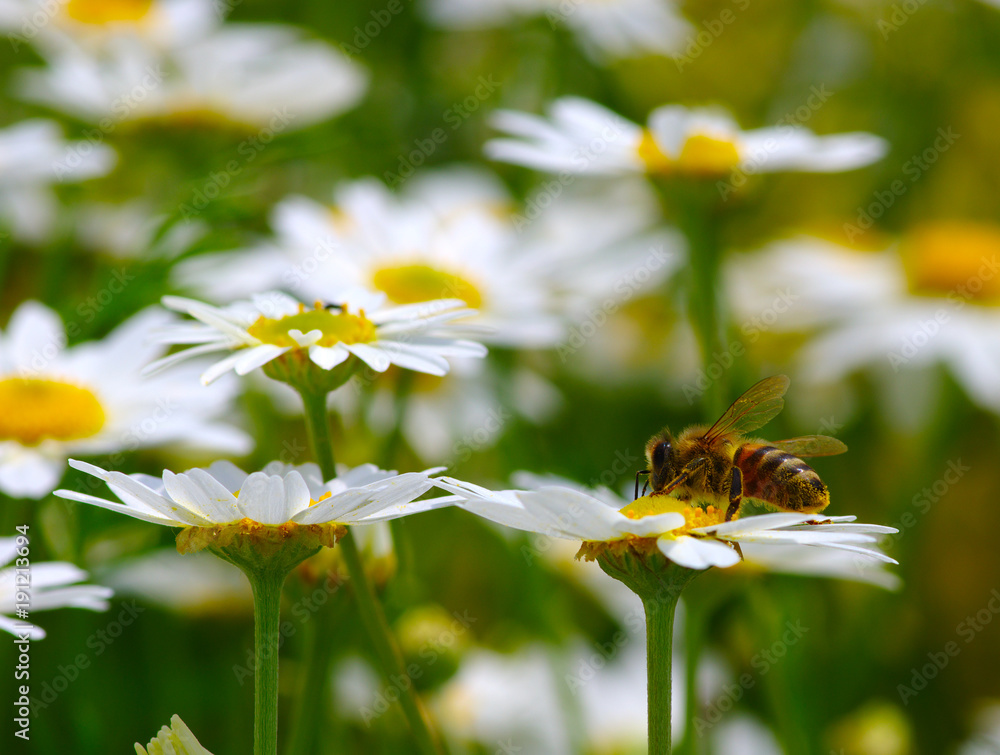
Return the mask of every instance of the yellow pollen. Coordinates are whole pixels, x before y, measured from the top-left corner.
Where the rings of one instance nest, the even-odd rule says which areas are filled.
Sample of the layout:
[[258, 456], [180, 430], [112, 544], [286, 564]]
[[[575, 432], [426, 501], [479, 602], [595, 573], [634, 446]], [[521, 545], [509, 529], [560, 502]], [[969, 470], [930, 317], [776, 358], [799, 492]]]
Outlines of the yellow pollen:
[[322, 495], [317, 499], [311, 500], [309, 506], [313, 506], [324, 500], [329, 499], [332, 495], [332, 493], [328, 491]]
[[91, 437], [99, 432], [105, 423], [106, 417], [103, 407], [93, 392], [85, 388], [63, 382], [44, 379], [9, 378], [0, 380], [0, 440], [14, 440], [26, 445], [36, 445], [47, 439], [66, 441]]
[[68, 0], [66, 7], [66, 12], [69, 17], [81, 23], [97, 25], [119, 22], [137, 22], [145, 18], [152, 8], [152, 0]]
[[726, 511], [710, 504], [704, 508], [681, 501], [669, 495], [646, 495], [635, 500], [620, 510], [622, 514], [631, 519], [638, 519], [647, 516], [669, 513], [681, 513], [685, 519], [685, 524], [683, 528], [671, 532], [675, 534], [683, 534], [693, 529], [723, 523]]
[[716, 175], [728, 173], [740, 163], [740, 156], [736, 145], [728, 140], [715, 138], [697, 133], [686, 140], [677, 161], [678, 169], [685, 173], [696, 175]]
[[900, 249], [912, 292], [919, 295], [950, 296], [956, 300], [977, 303], [1000, 304], [1000, 227], [987, 224], [953, 221], [927, 224], [916, 228], [901, 244]]
[[645, 165], [648, 173], [655, 174], [665, 174], [673, 171], [673, 162], [660, 148], [651, 131], [643, 128], [641, 139], [637, 149], [639, 157]]
[[325, 308], [318, 302], [313, 310], [307, 310], [302, 306], [299, 313], [276, 319], [270, 319], [262, 316], [247, 329], [248, 333], [262, 342], [279, 346], [297, 348], [298, 344], [289, 334], [289, 330], [300, 330], [303, 334], [318, 330], [322, 335], [317, 345], [329, 347], [341, 343], [345, 344], [368, 343], [376, 340], [376, 325], [366, 318], [364, 310], [360, 310], [357, 315], [351, 314], [345, 309], [341, 312], [333, 311]]
[[462, 276], [424, 264], [416, 263], [387, 267], [377, 270], [373, 276], [373, 284], [376, 289], [383, 292], [396, 304], [409, 304], [444, 298], [459, 298], [472, 308], [479, 308], [482, 304], [482, 294], [476, 285]]

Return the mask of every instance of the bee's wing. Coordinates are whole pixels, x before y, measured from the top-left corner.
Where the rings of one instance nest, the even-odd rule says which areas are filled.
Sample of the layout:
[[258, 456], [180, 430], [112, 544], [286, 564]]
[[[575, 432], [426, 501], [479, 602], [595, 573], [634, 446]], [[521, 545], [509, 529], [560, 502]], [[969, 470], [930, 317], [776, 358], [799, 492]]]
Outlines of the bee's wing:
[[722, 416], [706, 433], [704, 437], [710, 439], [731, 433], [744, 434], [751, 432], [763, 426], [779, 413], [783, 407], [783, 397], [789, 386], [789, 377], [782, 375], [776, 375], [762, 380], [750, 388], [732, 404]]
[[836, 455], [847, 451], [847, 446], [836, 438], [820, 435], [811, 435], [796, 438], [768, 443], [770, 445], [800, 458]]

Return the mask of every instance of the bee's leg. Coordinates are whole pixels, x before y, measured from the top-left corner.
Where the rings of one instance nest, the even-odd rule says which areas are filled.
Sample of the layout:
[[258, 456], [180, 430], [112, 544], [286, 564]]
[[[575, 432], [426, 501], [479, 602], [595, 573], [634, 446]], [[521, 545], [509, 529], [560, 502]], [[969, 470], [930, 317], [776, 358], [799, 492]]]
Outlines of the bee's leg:
[[[726, 515], [725, 521], [731, 521], [738, 511], [742, 501], [743, 493], [743, 484], [742, 473], [739, 467], [734, 465], [731, 469], [730, 483], [729, 504]], [[739, 550], [738, 544], [736, 549]]]
[[[651, 470], [641, 470], [636, 473], [635, 482], [635, 493], [634, 498], [638, 500], [639, 494], [639, 477], [642, 475], [649, 475]], [[645, 496], [645, 490], [648, 485], [648, 478], [645, 484], [643, 489], [643, 493]]]
[[677, 488], [687, 483], [692, 477], [696, 473], [708, 462], [708, 458], [704, 457], [699, 457], [689, 462], [676, 477], [671, 480], [662, 490], [656, 491], [656, 494], [668, 494]]

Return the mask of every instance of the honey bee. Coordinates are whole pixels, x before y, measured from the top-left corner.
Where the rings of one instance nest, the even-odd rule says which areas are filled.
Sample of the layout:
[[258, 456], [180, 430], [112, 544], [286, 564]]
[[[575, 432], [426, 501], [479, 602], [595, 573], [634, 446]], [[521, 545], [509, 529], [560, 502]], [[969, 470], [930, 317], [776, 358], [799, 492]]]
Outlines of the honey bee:
[[815, 471], [799, 458], [835, 455], [847, 451], [846, 445], [831, 436], [814, 435], [773, 442], [742, 437], [763, 426], [782, 410], [789, 380], [785, 375], [778, 375], [761, 380], [737, 399], [713, 426], [689, 426], [675, 440], [667, 429], [652, 437], [646, 445], [647, 468], [636, 475], [636, 494], [638, 498], [638, 475], [649, 474], [646, 485], [651, 489], [651, 495], [672, 495], [681, 500], [710, 499], [721, 504], [728, 502], [725, 521], [731, 521], [738, 511], [744, 496], [766, 502], [786, 511], [812, 513], [823, 510], [829, 503], [829, 494], [826, 486]]

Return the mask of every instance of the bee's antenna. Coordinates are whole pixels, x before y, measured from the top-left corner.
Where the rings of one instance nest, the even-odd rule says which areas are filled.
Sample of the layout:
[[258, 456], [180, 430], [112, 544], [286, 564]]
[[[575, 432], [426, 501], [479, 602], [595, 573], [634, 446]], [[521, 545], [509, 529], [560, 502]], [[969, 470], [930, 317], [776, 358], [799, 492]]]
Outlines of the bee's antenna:
[[[650, 475], [650, 470], [641, 470], [636, 473], [635, 482], [635, 490], [634, 499], [638, 499], [639, 495], [639, 477], [642, 475]], [[646, 488], [648, 487], [648, 478], [643, 488], [643, 495], [645, 495]]]

